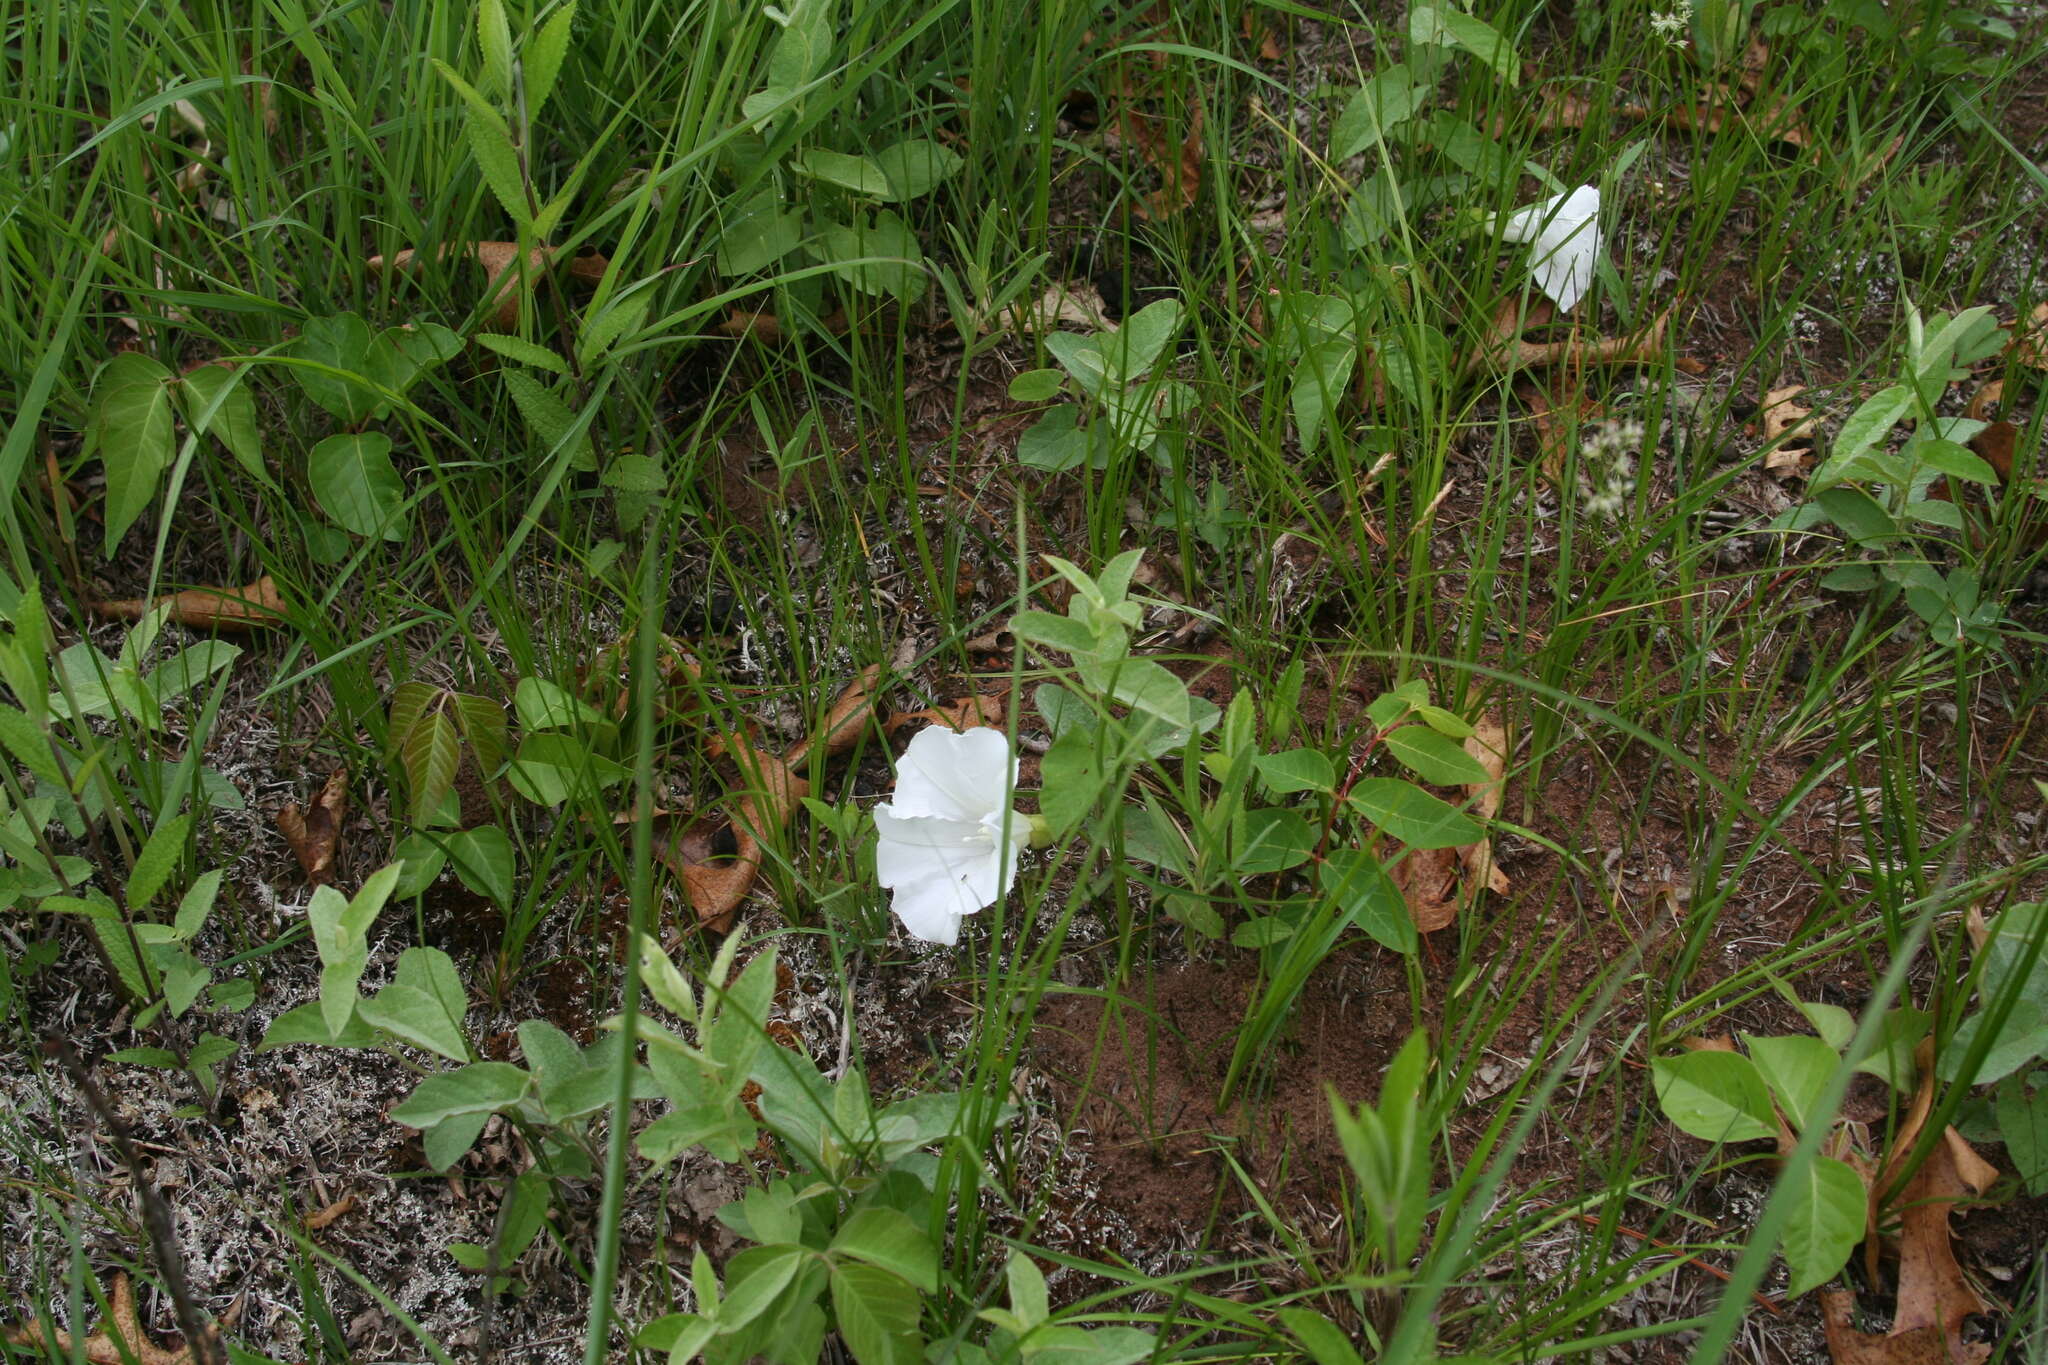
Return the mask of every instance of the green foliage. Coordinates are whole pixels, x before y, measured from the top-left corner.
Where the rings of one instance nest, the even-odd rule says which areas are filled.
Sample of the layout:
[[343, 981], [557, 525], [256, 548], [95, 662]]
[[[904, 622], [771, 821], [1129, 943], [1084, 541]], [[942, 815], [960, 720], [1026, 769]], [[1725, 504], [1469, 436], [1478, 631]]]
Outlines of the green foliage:
[[1166, 378], [1161, 361], [1185, 324], [1182, 304], [1170, 299], [1154, 302], [1127, 318], [1121, 327], [1085, 338], [1070, 332], [1052, 332], [1043, 341], [1066, 374], [1060, 385], [1035, 384], [1030, 390], [1053, 398], [1069, 386], [1080, 402], [1063, 403], [1048, 409], [1018, 443], [1018, 460], [1028, 467], [1057, 473], [1084, 465], [1100, 470], [1125, 451], [1163, 457], [1162, 439], [1195, 404], [1194, 390], [1181, 380]]

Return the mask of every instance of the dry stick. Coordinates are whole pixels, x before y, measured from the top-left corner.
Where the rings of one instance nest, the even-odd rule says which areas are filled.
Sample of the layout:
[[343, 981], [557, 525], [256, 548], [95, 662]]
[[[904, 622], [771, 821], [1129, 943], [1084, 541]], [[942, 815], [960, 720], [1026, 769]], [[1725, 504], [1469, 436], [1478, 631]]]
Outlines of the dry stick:
[[45, 1055], [60, 1062], [94, 1115], [114, 1140], [136, 1190], [149, 1238], [182, 1335], [197, 1365], [228, 1365], [217, 1334], [201, 1322], [191, 1296], [168, 1207], [149, 1181], [132, 1138], [67, 1040], [46, 1035], [41, 1045]]

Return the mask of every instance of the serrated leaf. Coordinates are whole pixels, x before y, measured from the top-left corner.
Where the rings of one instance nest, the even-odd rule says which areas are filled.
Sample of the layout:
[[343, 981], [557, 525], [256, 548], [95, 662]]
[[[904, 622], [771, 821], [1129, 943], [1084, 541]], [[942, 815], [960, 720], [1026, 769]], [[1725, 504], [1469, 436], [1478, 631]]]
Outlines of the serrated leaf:
[[597, 469], [596, 453], [587, 431], [575, 433], [578, 417], [549, 390], [523, 371], [507, 371], [501, 377], [523, 419], [545, 454], [554, 454], [563, 449], [566, 441], [570, 469], [585, 472]]
[[125, 888], [127, 901], [131, 911], [139, 911], [150, 903], [182, 860], [194, 818], [186, 813], [160, 823], [137, 856]]
[[519, 223], [530, 224], [532, 215], [515, 145], [503, 117], [473, 88], [444, 63], [434, 58], [433, 65], [463, 101], [466, 129], [471, 150], [485, 181], [506, 211]]
[[480, 345], [510, 360], [559, 374], [567, 373], [568, 362], [555, 351], [515, 336], [501, 333], [480, 332], [474, 338]]
[[92, 436], [106, 473], [105, 552], [109, 557], [129, 529], [155, 499], [158, 484], [172, 457], [174, 427], [170, 372], [157, 361], [139, 352], [125, 352], [108, 361], [95, 382]]
[[537, 122], [553, 90], [567, 51], [577, 7], [576, 0], [568, 0], [526, 43], [522, 58], [529, 121]]
[[390, 459], [391, 439], [379, 432], [350, 432], [333, 435], [318, 443], [308, 454], [308, 480], [320, 505], [334, 522], [356, 535], [403, 542], [408, 533], [404, 483]]

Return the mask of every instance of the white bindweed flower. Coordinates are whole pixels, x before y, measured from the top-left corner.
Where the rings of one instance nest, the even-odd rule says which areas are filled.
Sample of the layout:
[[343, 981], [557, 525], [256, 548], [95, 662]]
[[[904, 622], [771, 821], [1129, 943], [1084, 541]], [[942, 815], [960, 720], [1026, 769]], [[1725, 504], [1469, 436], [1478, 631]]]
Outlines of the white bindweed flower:
[[1502, 232], [1507, 241], [1532, 243], [1531, 270], [1537, 286], [1563, 310], [1569, 311], [1590, 287], [1603, 246], [1598, 220], [1600, 197], [1597, 187], [1583, 186], [1516, 212], [1507, 219]]
[[1018, 769], [1006, 734], [993, 728], [975, 728], [959, 734], [935, 725], [916, 734], [899, 762], [894, 800], [875, 806], [873, 813], [879, 836], [877, 870], [879, 883], [892, 891], [892, 909], [914, 937], [947, 945], [956, 943], [961, 921], [1005, 895], [1014, 879], [1018, 858], [1031, 836], [1032, 818], [1010, 809]]

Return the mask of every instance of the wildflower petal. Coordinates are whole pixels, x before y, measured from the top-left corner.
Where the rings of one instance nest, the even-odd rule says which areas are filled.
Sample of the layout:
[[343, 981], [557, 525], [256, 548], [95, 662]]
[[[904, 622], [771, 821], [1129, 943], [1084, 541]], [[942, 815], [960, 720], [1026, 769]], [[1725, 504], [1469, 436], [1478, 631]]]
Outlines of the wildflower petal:
[[975, 822], [990, 811], [1004, 808], [1015, 782], [1016, 768], [1007, 736], [999, 730], [981, 726], [959, 734], [935, 725], [916, 734], [898, 765], [898, 782], [894, 802], [896, 814], [913, 817], [931, 816]]
[[1604, 248], [1598, 221], [1600, 198], [1597, 187], [1583, 186], [1512, 214], [1501, 227], [1507, 241], [1532, 243], [1530, 269], [1536, 285], [1563, 310], [1572, 309], [1590, 286], [1597, 262]]

